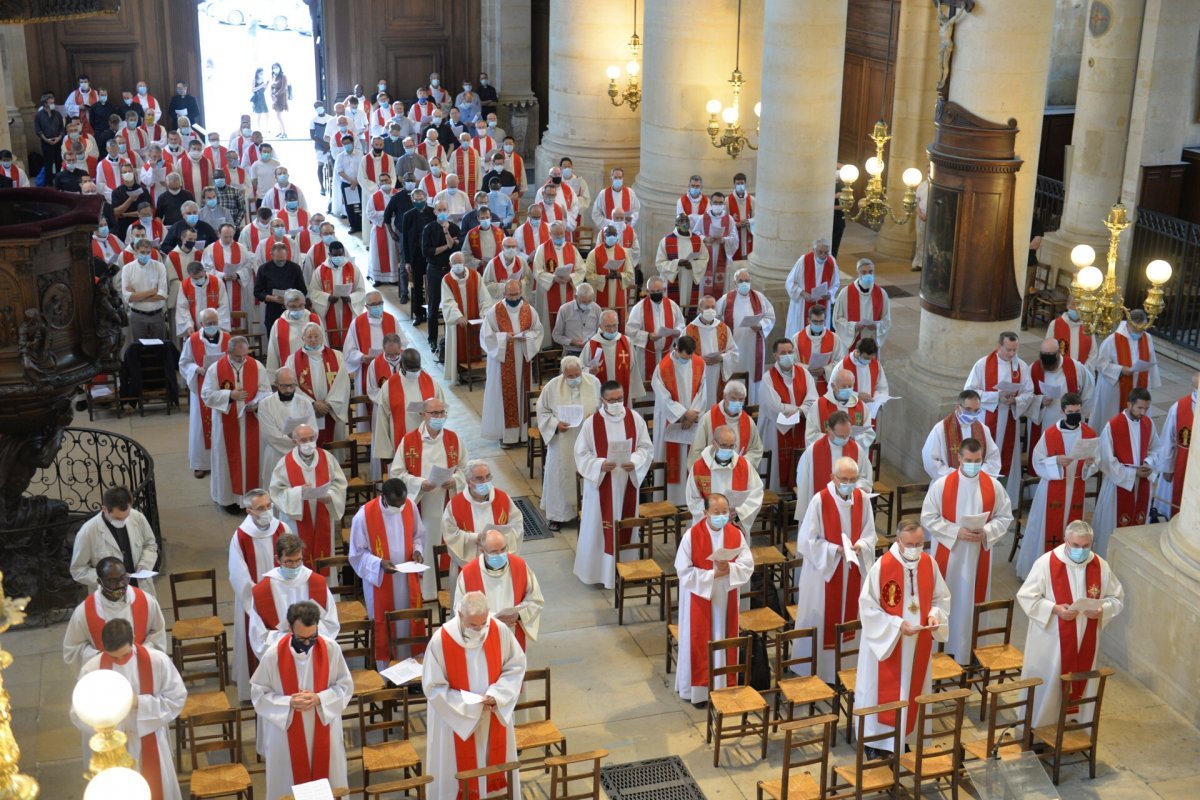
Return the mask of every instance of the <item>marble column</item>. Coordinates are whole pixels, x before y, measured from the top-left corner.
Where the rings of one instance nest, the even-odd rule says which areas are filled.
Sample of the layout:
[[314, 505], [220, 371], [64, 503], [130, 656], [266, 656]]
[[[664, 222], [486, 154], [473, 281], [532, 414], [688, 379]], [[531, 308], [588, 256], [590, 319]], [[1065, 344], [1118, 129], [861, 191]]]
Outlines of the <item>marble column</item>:
[[1107, 250], [1108, 234], [1103, 224], [1110, 208], [1122, 194], [1127, 137], [1142, 21], [1146, 0], [1107, 0], [1112, 20], [1110, 29], [1099, 38], [1089, 30], [1085, 32], [1080, 64], [1072, 142], [1068, 150], [1064, 206], [1060, 228], [1046, 235], [1040, 253], [1041, 260], [1056, 268], [1074, 270], [1069, 257], [1072, 248], [1079, 243], [1091, 244], [1099, 254]]
[[749, 266], [760, 289], [767, 293], [775, 304], [777, 319], [786, 319], [788, 300], [782, 285], [797, 258], [809, 249], [814, 239], [832, 235], [834, 180], [837, 155], [836, 124], [841, 115], [842, 77], [846, 31], [847, 1], [825, 2], [818, 0], [765, 0], [762, 60], [762, 92], [763, 112], [758, 156], [769, 168], [758, 175], [754, 249]]
[[[593, 197], [607, 185], [610, 170], [617, 166], [624, 168], [626, 185], [631, 185], [638, 171], [641, 109], [631, 112], [628, 106], [614, 107], [608, 96], [607, 67], [619, 64], [624, 75], [624, 64], [631, 59], [627, 44], [633, 29], [633, 2], [593, 2], [589, 0], [555, 0], [550, 5], [548, 128], [537, 151], [535, 168], [540, 182], [563, 156], [571, 156], [575, 171], [587, 181]], [[589, 214], [586, 209], [583, 214], [584, 223], [591, 225]], [[643, 28], [638, 20], [639, 36]], [[624, 86], [623, 76], [618, 85]]]
[[[642, 208], [637, 230], [644, 250], [654, 248], [658, 240], [672, 229], [677, 199], [686, 189], [690, 174], [702, 175], [706, 194], [716, 190], [731, 192], [734, 173], [755, 174], [757, 159], [755, 151], [745, 150], [734, 160], [722, 149], [715, 148], [705, 129], [709, 118], [704, 106], [713, 98], [728, 106], [733, 96], [727, 82], [734, 67], [738, 5], [736, 0], [697, 0], [689, 4], [671, 0], [647, 0], [645, 11], [644, 99], [641, 129], [641, 169], [635, 186]], [[741, 121], [752, 142], [756, 142], [754, 106], [759, 99], [764, 78], [759, 58], [763, 41], [763, 3], [751, 2], [743, 4], [741, 31], [741, 67], [746, 83], [742, 90]], [[805, 140], [793, 131], [792, 148], [785, 160], [773, 162], [772, 167], [786, 169], [800, 154], [796, 143]], [[803, 74], [792, 60], [787, 78], [798, 83]], [[801, 38], [791, 41], [795, 57], [802, 58]], [[796, 108], [776, 111], [800, 117], [807, 109]], [[826, 173], [832, 173], [832, 160]]]
[[0, 70], [3, 74], [3, 105], [0, 105], [10, 123], [2, 134], [7, 139], [7, 146], [23, 164], [27, 165], [27, 157], [30, 149], [36, 147], [37, 140], [33, 130], [33, 121], [36, 107], [31, 97], [30, 83], [24, 26], [16, 24], [0, 26]]
[[[1016, 154], [1025, 161], [1016, 176], [1013, 233], [1014, 267], [1018, 287], [1023, 286], [1048, 72], [1054, 0], [1010, 0], [1004, 4], [982, 3], [956, 25], [949, 99], [987, 120], [1002, 123], [1013, 117], [1017, 120]], [[888, 361], [893, 394], [904, 399], [889, 408], [889, 421], [881, 434], [885, 460], [909, 479], [925, 479], [920, 459], [915, 458], [933, 424], [948, 413], [974, 362], [994, 348], [1000, 331], [1018, 328], [1017, 319], [988, 322], [967, 322], [944, 317], [921, 308], [918, 347], [909, 357]], [[994, 56], [998, 52], [1007, 54], [1001, 59]]]
[[[939, 40], [935, 9], [929, 4], [901, 2], [891, 131], [893, 137], [889, 145], [887, 161], [887, 190], [898, 213], [902, 207], [899, 201], [906, 189], [901, 177], [905, 169], [915, 167], [926, 175], [929, 162], [926, 150], [934, 135], [933, 120], [937, 97], [936, 86], [939, 74], [937, 57]], [[915, 221], [899, 227], [887, 218], [877, 237], [875, 250], [881, 255], [905, 261], [912, 259], [915, 236]]]
[[490, 81], [500, 90], [498, 115], [500, 127], [514, 137], [518, 151], [524, 153], [530, 152], [529, 142], [537, 142], [536, 124], [538, 99], [534, 96], [531, 86], [531, 0], [481, 0], [482, 70], [488, 73]]

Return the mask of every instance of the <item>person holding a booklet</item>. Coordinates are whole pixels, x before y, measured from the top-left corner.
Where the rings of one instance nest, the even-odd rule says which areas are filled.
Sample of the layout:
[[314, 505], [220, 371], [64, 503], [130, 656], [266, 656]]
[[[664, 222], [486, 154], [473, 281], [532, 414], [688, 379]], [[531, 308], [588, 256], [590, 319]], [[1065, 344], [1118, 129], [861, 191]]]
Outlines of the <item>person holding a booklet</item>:
[[[1062, 674], [1094, 671], [1101, 648], [1100, 632], [1124, 607], [1124, 590], [1107, 562], [1093, 551], [1093, 529], [1085, 522], [1077, 519], [1066, 527], [1064, 542], [1038, 558], [1015, 598], [1029, 618], [1021, 678], [1039, 677], [1043, 682], [1034, 696], [1032, 727], [1055, 724], [1061, 706]], [[1091, 721], [1095, 704], [1069, 710], [1070, 716], [1084, 722]], [[1094, 687], [1077, 681], [1069, 690], [1072, 697], [1081, 697], [1086, 689], [1093, 695]]]
[[715, 429], [713, 443], [698, 451], [694, 451], [695, 459], [690, 467], [686, 489], [687, 506], [692, 514], [692, 523], [696, 524], [703, 518], [706, 499], [710, 494], [717, 493], [725, 495], [740, 526], [746, 531], [751, 531], [763, 501], [763, 485], [761, 476], [749, 460], [737, 452], [737, 438], [732, 427], [724, 425]]
[[708, 269], [709, 253], [698, 231], [693, 234], [690, 219], [686, 213], [680, 212], [675, 219], [676, 228], [660, 240], [657, 248], [655, 261], [658, 274], [664, 279], [668, 286], [668, 295], [686, 309], [694, 306], [698, 298], [699, 290]]
[[[737, 356], [732, 367], [733, 372], [746, 372], [748, 376], [749, 403], [758, 404], [760, 386], [766, 370], [766, 342], [776, 323], [776, 313], [773, 305], [764, 294], [753, 287], [750, 271], [742, 267], [733, 274], [734, 288], [717, 299], [716, 313], [732, 333], [737, 350]], [[743, 229], [743, 235], [748, 236]]]
[[212, 412], [201, 401], [201, 389], [206, 371], [220, 360], [228, 348], [230, 333], [221, 329], [218, 311], [210, 308], [200, 312], [199, 317], [200, 328], [186, 338], [180, 351], [179, 370], [189, 389], [188, 461], [195, 478], [199, 479], [207, 476], [211, 470], [211, 458], [213, 427]]
[[821, 238], [814, 241], [811, 250], [795, 262], [785, 282], [785, 288], [790, 300], [788, 315], [784, 333], [791, 339], [804, 327], [809, 318], [809, 311], [815, 305], [822, 305], [828, 314], [833, 299], [837, 292], [840, 279], [836, 258], [832, 256], [829, 239]]
[[655, 398], [653, 436], [655, 461], [666, 461], [666, 500], [679, 505], [685, 504], [688, 469], [692, 461], [691, 449], [700, 417], [709, 407], [708, 392], [704, 382], [705, 366], [703, 359], [696, 353], [697, 342], [689, 336], [685, 335], [678, 338], [670, 352], [661, 360], [653, 374], [651, 383]]
[[871, 493], [873, 486], [873, 471], [868, 448], [859, 444], [851, 434], [853, 428], [849, 415], [842, 411], [835, 411], [825, 421], [825, 433], [805, 448], [798, 461], [795, 478], [796, 500], [795, 520], [802, 521], [812, 498], [821, 492], [831, 478], [835, 464], [843, 457], [856, 462], [858, 474], [858, 486], [865, 492]]
[[997, 347], [994, 351], [976, 362], [965, 382], [964, 389], [972, 389], [979, 393], [984, 416], [983, 421], [999, 450], [1001, 461], [999, 475], [1004, 478], [1011, 503], [1018, 506], [1022, 471], [1022, 447], [1019, 418], [1025, 415], [1034, 402], [1030, 368], [1018, 355], [1018, 333], [1006, 330], [999, 335]]
[[805, 448], [804, 417], [811, 413], [817, 397], [813, 380], [806, 369], [797, 365], [794, 345], [789, 339], [781, 338], [775, 341], [773, 346], [775, 362], [763, 382], [758, 423], [759, 430], [764, 449], [775, 454], [773, 470], [767, 486], [774, 491], [791, 487], [796, 473], [796, 452]]
[[584, 280], [595, 289], [598, 302], [601, 308], [615, 310], [622, 319], [626, 318], [628, 291], [635, 286], [635, 262], [633, 257], [620, 242], [621, 237], [615, 225], [608, 224], [598, 233], [596, 246], [587, 255], [584, 266]]
[[91, 592], [98, 588], [99, 581], [96, 569], [101, 559], [112, 557], [120, 559], [130, 577], [130, 584], [141, 589], [150, 596], [156, 595], [153, 577], [159, 554], [158, 546], [153, 530], [144, 514], [134, 507], [131, 492], [125, 486], [114, 486], [104, 491], [101, 502], [101, 510], [82, 525], [75, 537], [70, 565], [71, 578]]
[[491, 470], [487, 462], [481, 459], [472, 459], [465, 467], [467, 490], [454, 496], [442, 513], [442, 539], [451, 557], [449, 581], [455, 581], [463, 565], [473, 560], [477, 553], [477, 535], [490, 527], [498, 527], [506, 539], [508, 550], [514, 553], [520, 552], [524, 534], [524, 517], [507, 492], [495, 487]]
[[625, 333], [635, 348], [635, 354], [643, 376], [652, 376], [662, 359], [670, 354], [674, 340], [683, 334], [686, 321], [679, 305], [666, 296], [666, 284], [662, 276], [653, 276], [646, 283], [647, 297], [631, 306], [625, 325]]
[[885, 291], [875, 283], [875, 264], [870, 258], [859, 258], [856, 264], [857, 278], [837, 295], [832, 314], [833, 324], [846, 350], [853, 350], [864, 340], [871, 339], [881, 349], [891, 328], [891, 316], [890, 299]]
[[131, 577], [127, 572], [121, 557], [107, 556], [100, 559], [96, 566], [97, 588], [86, 596], [74, 609], [68, 621], [63, 640], [64, 662], [69, 666], [80, 667], [103, 650], [101, 632], [106, 621], [118, 618], [128, 620], [133, 627], [135, 643], [168, 652], [165, 620], [156, 596], [130, 585]]
[[[1062, 353], [1058, 341], [1053, 338], [1046, 338], [1041, 345], [1038, 361], [1032, 363], [1030, 372], [1034, 396], [1025, 413], [1029, 421], [1029, 445], [1032, 449], [1039, 443], [1043, 432], [1061, 420], [1064, 414], [1060, 400], [1067, 394], [1076, 394], [1081, 398], [1083, 418], [1089, 418], [1094, 394], [1094, 379], [1090, 370], [1077, 360]], [[1032, 460], [1029, 471], [1033, 470]]]
[[1158, 446], [1158, 435], [1149, 414], [1151, 395], [1145, 388], [1135, 387], [1127, 395], [1127, 408], [1113, 417], [1100, 433], [1100, 469], [1104, 474], [1092, 521], [1095, 540], [1093, 545], [1096, 552], [1104, 557], [1109, 539], [1115, 528], [1146, 525], [1152, 499], [1152, 488], [1159, 475], [1159, 468], [1155, 453]]
[[574, 520], [578, 515], [577, 468], [574, 451], [584, 420], [590, 418], [599, 409], [601, 380], [594, 375], [584, 372], [581, 360], [575, 356], [565, 356], [561, 362], [561, 373], [553, 378], [543, 387], [536, 404], [537, 424], [545, 451], [541, 505], [551, 530], [558, 531], [562, 523]]
[[[380, 496], [369, 501], [356, 512], [351, 524], [349, 555], [351, 567], [363, 582], [367, 616], [373, 623], [374, 658], [378, 669], [385, 669], [391, 660], [407, 658], [418, 653], [393, 651], [389, 649], [389, 635], [386, 612], [401, 609], [422, 607], [421, 574], [430, 568], [424, 560], [426, 530], [415, 503], [410, 499], [404, 481], [392, 477], [383, 482]], [[394, 635], [406, 637], [420, 632], [411, 630], [412, 622], [395, 623]]]
[[510, 628], [522, 649], [527, 650], [527, 639], [536, 640], [545, 603], [540, 586], [532, 570], [525, 560], [511, 551], [509, 545], [509, 536], [498, 528], [485, 528], [483, 532], [471, 538], [478, 555], [466, 563], [456, 581], [454, 597], [460, 597], [469, 592], [481, 592], [486, 596], [492, 616]]
[[266, 367], [250, 356], [250, 344], [244, 336], [234, 336], [229, 340], [227, 353], [210, 368], [206, 370], [200, 393], [201, 399], [211, 413], [213, 429], [210, 487], [210, 497], [230, 514], [242, 515], [241, 497], [249, 490], [260, 486], [261, 474], [259, 467], [262, 450], [257, 409], [258, 403], [270, 394], [270, 382]]
[[826, 390], [830, 366], [838, 363], [845, 355], [844, 343], [827, 325], [828, 313], [822, 304], [814, 304], [809, 307], [808, 325], [792, 337], [798, 363], [806, 365], [815, 383], [818, 395], [823, 395]]
[[922, 507], [921, 524], [931, 535], [933, 543], [932, 554], [939, 571], [957, 602], [950, 613], [946, 651], [964, 666], [971, 664], [971, 637], [974, 605], [990, 600], [992, 549], [1005, 534], [1013, 520], [1012, 508], [1007, 494], [997, 479], [983, 472], [983, 443], [968, 437], [959, 447], [959, 468], [931, 483]]
[[806, 417], [805, 444], [809, 446], [824, 433], [826, 422], [833, 413], [841, 411], [847, 414], [852, 424], [851, 435], [861, 447], [868, 449], [877, 436], [872, 423], [872, 415], [870, 407], [854, 390], [854, 374], [847, 370], [836, 369], [826, 391], [818, 397], [811, 411]]
[[704, 362], [706, 391], [709, 398], [714, 399], [720, 396], [724, 382], [732, 376], [738, 359], [738, 351], [736, 341], [729, 326], [717, 316], [716, 301], [711, 295], [706, 294], [700, 298], [697, 315], [685, 328], [685, 334], [696, 341], [699, 354]]
[[[714, 492], [705, 499], [704, 517], [682, 537], [674, 562], [679, 579], [679, 642], [675, 689], [681, 698], [694, 704], [706, 703], [708, 699], [709, 668], [707, 646], [709, 642], [739, 636], [739, 607], [742, 588], [748, 585], [755, 567], [744, 530], [732, 521], [730, 501], [726, 495]], [[716, 654], [714, 666], [721, 667], [740, 657], [736, 649]], [[723, 677], [716, 682], [715, 688], [726, 688], [728, 679]]]
[[1143, 309], [1134, 309], [1100, 345], [1093, 364], [1096, 375], [1096, 387], [1090, 422], [1093, 428], [1099, 430], [1120, 412], [1120, 407], [1133, 388], [1152, 390], [1162, 385], [1153, 338], [1148, 330], [1149, 320]]
[[481, 438], [501, 441], [501, 446], [513, 446], [527, 441], [529, 423], [526, 397], [532, 385], [532, 362], [541, 348], [546, 333], [534, 306], [524, 299], [520, 282], [511, 279], [505, 282], [503, 299], [484, 311], [479, 333], [482, 348], [487, 360], [482, 417], [479, 430]]
[[335, 640], [340, 630], [340, 621], [334, 597], [325, 578], [305, 565], [304, 545], [299, 536], [285, 532], [275, 542], [274, 550], [276, 566], [265, 571], [251, 590], [251, 603], [249, 608], [248, 635], [250, 650], [260, 662], [266, 651], [273, 648], [289, 631], [287, 613], [292, 604], [311, 600], [318, 608], [321, 633]]

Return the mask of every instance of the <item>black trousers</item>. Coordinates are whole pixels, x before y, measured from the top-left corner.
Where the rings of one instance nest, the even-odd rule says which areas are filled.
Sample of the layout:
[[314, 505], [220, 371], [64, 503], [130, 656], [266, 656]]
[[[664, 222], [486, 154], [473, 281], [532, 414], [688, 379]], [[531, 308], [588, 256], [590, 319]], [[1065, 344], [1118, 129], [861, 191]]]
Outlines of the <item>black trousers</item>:
[[343, 182], [339, 186], [348, 219], [349, 232], [354, 233], [361, 231], [362, 225], [361, 202], [352, 204], [346, 199], [346, 191], [349, 185]]
[[441, 292], [443, 280], [448, 271], [434, 265], [427, 265], [425, 278], [426, 282], [428, 309], [428, 315], [427, 328], [428, 338], [431, 348], [436, 348], [439, 342], [438, 329], [438, 317], [441, 299]]

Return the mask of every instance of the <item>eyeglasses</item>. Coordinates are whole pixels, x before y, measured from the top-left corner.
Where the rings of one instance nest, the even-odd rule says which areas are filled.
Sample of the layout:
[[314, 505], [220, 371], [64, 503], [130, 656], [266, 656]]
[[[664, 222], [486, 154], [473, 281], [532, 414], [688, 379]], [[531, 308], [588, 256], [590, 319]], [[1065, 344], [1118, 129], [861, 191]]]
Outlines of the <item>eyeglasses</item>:
[[315, 633], [313, 636], [305, 637], [299, 636], [293, 633], [291, 638], [296, 642], [302, 644], [314, 644], [319, 635]]
[[281, 566], [291, 568], [298, 567], [303, 564], [303, 556], [296, 556], [291, 558], [287, 557], [280, 558], [279, 562]]

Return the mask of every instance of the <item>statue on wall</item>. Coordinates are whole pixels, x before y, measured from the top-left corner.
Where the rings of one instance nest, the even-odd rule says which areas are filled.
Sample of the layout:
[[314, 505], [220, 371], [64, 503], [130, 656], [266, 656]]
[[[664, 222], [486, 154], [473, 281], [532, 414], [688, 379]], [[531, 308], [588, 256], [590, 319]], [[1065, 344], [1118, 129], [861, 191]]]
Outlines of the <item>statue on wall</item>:
[[49, 328], [40, 311], [34, 308], [29, 308], [24, 312], [25, 319], [20, 326], [18, 334], [18, 350], [26, 373], [31, 380], [41, 385], [47, 381], [48, 373], [54, 370], [56, 365], [56, 357], [50, 352]]
[[944, 98], [948, 97], [950, 73], [954, 48], [954, 30], [959, 21], [974, 8], [975, 0], [934, 0], [939, 28], [939, 80], [937, 86], [938, 93]]
[[122, 331], [128, 324], [128, 317], [117, 291], [112, 282], [113, 276], [109, 274], [104, 276], [96, 286], [93, 298], [93, 307], [96, 324], [96, 358], [107, 372], [119, 370], [119, 356], [123, 341]]

